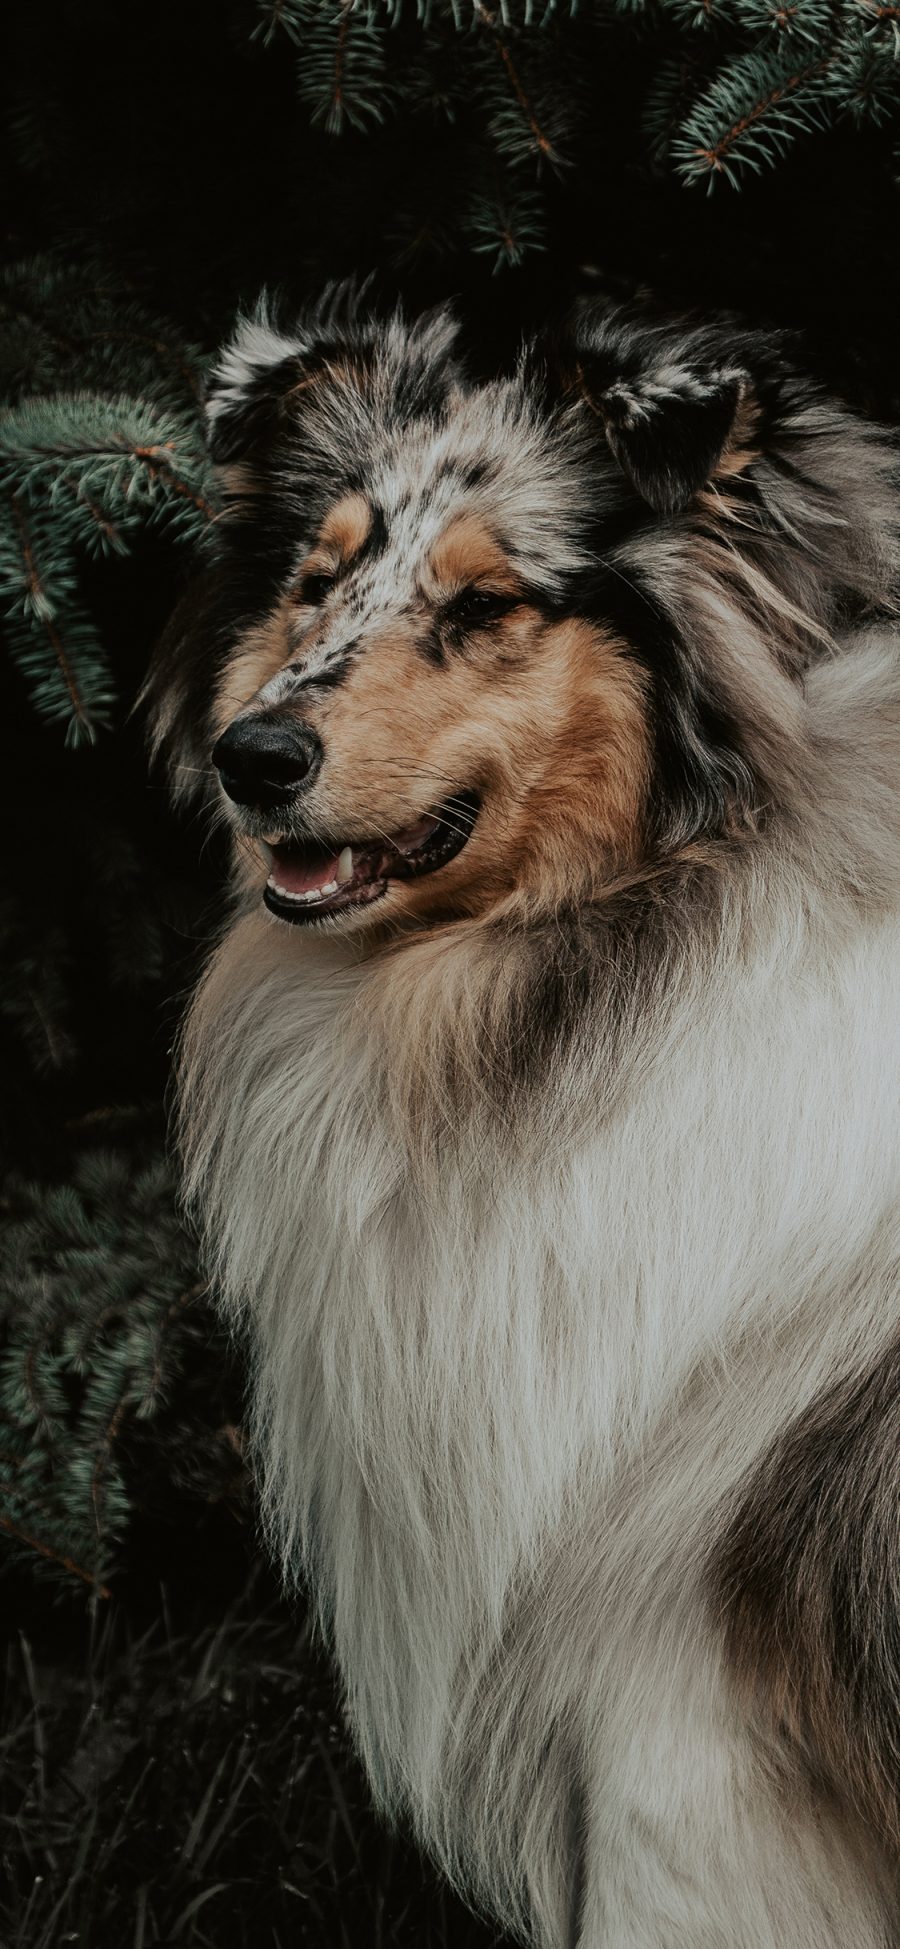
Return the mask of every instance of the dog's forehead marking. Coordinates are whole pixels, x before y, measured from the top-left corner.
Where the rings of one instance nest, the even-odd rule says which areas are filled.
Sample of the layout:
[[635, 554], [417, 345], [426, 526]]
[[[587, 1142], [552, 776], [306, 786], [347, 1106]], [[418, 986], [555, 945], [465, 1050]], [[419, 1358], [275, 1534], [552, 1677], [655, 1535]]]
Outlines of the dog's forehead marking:
[[431, 549], [425, 568], [424, 585], [428, 593], [445, 594], [457, 592], [475, 582], [489, 578], [493, 586], [513, 586], [508, 552], [483, 516], [464, 512], [455, 517], [444, 529]]
[[411, 502], [394, 507], [392, 518], [359, 492], [344, 498], [327, 514], [310, 560], [324, 559], [331, 548], [346, 567], [320, 635], [310, 632], [301, 653], [285, 672], [285, 681], [273, 680], [271, 702], [285, 695], [288, 681], [296, 687], [339, 683], [366, 648], [367, 633], [387, 618], [407, 615], [425, 605], [438, 604], [473, 582], [489, 578], [493, 587], [513, 587], [516, 581], [507, 552], [486, 519], [465, 503], [465, 486], [459, 479], [447, 485], [439, 506]]
[[310, 570], [338, 571], [337, 587], [317, 630], [313, 623], [293, 659], [267, 683], [258, 700], [267, 707], [285, 701], [293, 690], [321, 684], [338, 685], [366, 647], [368, 634], [388, 617], [399, 618], [438, 593], [436, 576], [428, 569], [443, 535], [458, 536], [445, 558], [445, 574], [437, 579], [458, 582], [462, 570], [466, 537], [474, 574], [477, 537], [483, 532], [474, 515], [467, 518], [462, 513], [463, 480], [448, 475], [436, 484], [436, 492], [415, 495], [391, 493], [389, 481], [373, 482], [371, 494], [355, 488], [342, 496], [327, 510], [306, 559]]
[[524, 451], [509, 454], [514, 432], [507, 413], [463, 414], [437, 427], [431, 422], [409, 427], [370, 457], [367, 465], [325, 511], [307, 561], [340, 568], [338, 586], [317, 629], [313, 624], [296, 650], [285, 681], [295, 685], [338, 684], [365, 650], [373, 632], [478, 579], [490, 577], [494, 586], [514, 586], [527, 564], [535, 580], [552, 586], [556, 575], [577, 558], [565, 532], [569, 496], [565, 476], [559, 478], [556, 458], [545, 451], [533, 428], [520, 429]]
[[371, 502], [363, 492], [356, 490], [344, 495], [327, 513], [318, 538], [318, 547], [326, 551], [334, 550], [339, 561], [349, 561], [363, 549], [372, 531], [373, 523], [373, 510]]

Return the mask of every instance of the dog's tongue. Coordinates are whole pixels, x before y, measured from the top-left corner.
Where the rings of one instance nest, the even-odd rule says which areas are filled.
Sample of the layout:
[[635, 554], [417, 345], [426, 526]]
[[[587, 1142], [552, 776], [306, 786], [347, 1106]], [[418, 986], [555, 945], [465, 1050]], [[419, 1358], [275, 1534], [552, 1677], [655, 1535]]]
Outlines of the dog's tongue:
[[425, 816], [410, 827], [371, 846], [356, 849], [346, 846], [337, 853], [333, 848], [313, 843], [268, 845], [267, 849], [272, 875], [277, 887], [290, 894], [306, 894], [347, 884], [352, 880], [359, 884], [389, 870], [392, 862], [399, 862], [427, 840], [436, 828], [436, 820]]
[[338, 877], [339, 857], [333, 850], [311, 845], [302, 847], [278, 846], [270, 849], [272, 853], [271, 870], [279, 886], [289, 893], [306, 893], [336, 882]]

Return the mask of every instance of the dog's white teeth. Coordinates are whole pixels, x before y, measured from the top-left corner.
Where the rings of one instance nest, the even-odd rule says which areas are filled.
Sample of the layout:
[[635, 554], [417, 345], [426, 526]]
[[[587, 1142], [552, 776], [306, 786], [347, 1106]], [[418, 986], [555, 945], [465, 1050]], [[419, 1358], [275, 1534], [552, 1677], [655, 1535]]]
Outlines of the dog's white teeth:
[[262, 837], [261, 843], [266, 846], [273, 847], [278, 845], [282, 836], [280, 832], [276, 830]]
[[258, 844], [264, 860], [270, 869], [274, 863], [274, 853], [271, 846], [267, 841], [260, 839]]
[[331, 892], [336, 890], [336, 881], [327, 888], [314, 888], [309, 890], [296, 892], [280, 886], [272, 873], [267, 880], [268, 887], [282, 899], [295, 904], [307, 904], [314, 903], [320, 899], [323, 893]]
[[344, 884], [353, 877], [353, 856], [351, 846], [346, 846], [340, 854], [337, 866], [337, 884]]
[[318, 897], [324, 897], [329, 896], [338, 890], [338, 882], [335, 880], [324, 885], [317, 889]]

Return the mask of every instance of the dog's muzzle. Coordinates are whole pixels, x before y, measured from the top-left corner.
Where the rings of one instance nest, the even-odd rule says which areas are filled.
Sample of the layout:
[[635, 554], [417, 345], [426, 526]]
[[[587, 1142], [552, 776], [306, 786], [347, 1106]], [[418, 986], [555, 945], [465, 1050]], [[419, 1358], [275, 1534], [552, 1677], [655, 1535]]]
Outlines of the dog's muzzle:
[[276, 713], [257, 712], [236, 718], [217, 741], [212, 753], [212, 762], [219, 772], [223, 790], [236, 804], [266, 812], [282, 807], [311, 784], [321, 765], [323, 752], [319, 738], [310, 727]]

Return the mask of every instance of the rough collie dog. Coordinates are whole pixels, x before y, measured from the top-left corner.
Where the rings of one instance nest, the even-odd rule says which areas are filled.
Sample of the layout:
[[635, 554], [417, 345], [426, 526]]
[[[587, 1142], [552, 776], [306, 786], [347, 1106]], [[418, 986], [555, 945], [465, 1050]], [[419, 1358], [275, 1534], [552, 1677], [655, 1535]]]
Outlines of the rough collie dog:
[[726, 323], [694, 325], [591, 307], [493, 381], [468, 379], [449, 314], [381, 322], [334, 301], [285, 333], [263, 311], [240, 326], [213, 376], [207, 414], [224, 497], [215, 562], [171, 631], [153, 679], [159, 731], [184, 779], [208, 770], [235, 837], [233, 908], [187, 1022], [181, 1083], [186, 1171], [224, 1308], [254, 1348], [254, 1438], [267, 1520], [289, 1576], [307, 1579], [340, 1668], [352, 1727], [381, 1807], [408, 1820], [461, 1888], [528, 1944], [567, 1949], [871, 1949], [900, 1939], [900, 1304], [896, 1282], [900, 865], [897, 457], [888, 440], [819, 393], [777, 340]]

